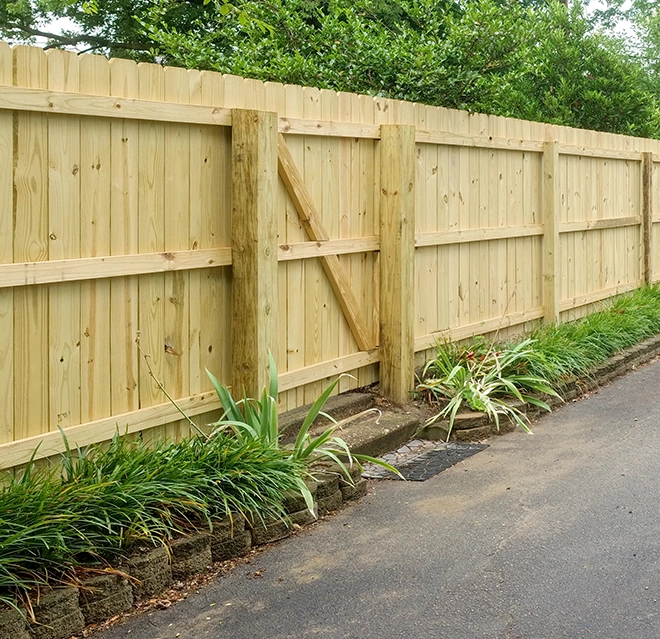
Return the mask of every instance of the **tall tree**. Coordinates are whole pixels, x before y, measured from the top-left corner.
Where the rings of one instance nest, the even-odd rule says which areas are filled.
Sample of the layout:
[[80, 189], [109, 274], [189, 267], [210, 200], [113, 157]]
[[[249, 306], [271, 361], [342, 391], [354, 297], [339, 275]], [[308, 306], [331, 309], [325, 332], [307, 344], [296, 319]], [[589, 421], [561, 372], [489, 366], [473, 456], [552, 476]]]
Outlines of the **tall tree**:
[[[147, 0], [13, 0], [0, 9], [0, 33], [13, 39], [43, 34], [43, 25], [54, 16], [68, 17], [75, 25], [69, 32], [50, 40], [52, 46], [74, 43], [110, 54], [180, 66], [209, 69], [267, 80], [385, 96], [431, 104], [622, 133], [652, 136], [660, 135], [657, 101], [660, 89], [653, 61], [633, 55], [622, 40], [606, 35], [605, 26], [624, 15], [617, 0], [612, 0], [606, 10], [589, 19], [581, 2], [563, 3], [553, 0], [257, 0]], [[637, 0], [636, 19], [651, 43], [656, 26], [660, 53], [660, 23], [648, 0]]]

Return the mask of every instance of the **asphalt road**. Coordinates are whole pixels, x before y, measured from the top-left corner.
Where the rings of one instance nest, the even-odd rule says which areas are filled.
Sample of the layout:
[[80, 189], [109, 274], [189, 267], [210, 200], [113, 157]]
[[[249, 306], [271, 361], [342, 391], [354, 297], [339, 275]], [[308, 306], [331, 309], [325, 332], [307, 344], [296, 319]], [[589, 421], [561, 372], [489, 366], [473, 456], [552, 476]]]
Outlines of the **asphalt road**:
[[245, 639], [318, 638], [567, 639], [658, 639], [660, 628], [660, 363], [653, 363], [618, 380], [589, 397], [563, 407], [536, 424], [533, 436], [518, 432], [490, 440], [490, 447], [424, 483], [378, 482], [369, 496], [314, 528], [260, 552], [250, 565], [244, 565], [173, 608], [138, 617], [97, 635], [99, 639]]

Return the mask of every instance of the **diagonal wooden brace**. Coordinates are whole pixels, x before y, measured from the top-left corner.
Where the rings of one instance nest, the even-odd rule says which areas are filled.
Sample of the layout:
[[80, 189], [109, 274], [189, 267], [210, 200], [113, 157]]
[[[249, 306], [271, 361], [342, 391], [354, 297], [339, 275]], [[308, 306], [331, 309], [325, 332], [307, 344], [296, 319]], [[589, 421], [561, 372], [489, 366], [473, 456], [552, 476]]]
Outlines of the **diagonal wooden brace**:
[[[279, 174], [293, 203], [310, 240], [320, 242], [329, 240], [329, 236], [320, 219], [319, 215], [292, 157], [284, 136], [280, 133], [278, 137], [278, 168]], [[337, 255], [328, 255], [319, 258], [354, 338], [361, 351], [369, 351], [375, 347], [362, 312], [351, 286], [346, 272], [342, 266]]]

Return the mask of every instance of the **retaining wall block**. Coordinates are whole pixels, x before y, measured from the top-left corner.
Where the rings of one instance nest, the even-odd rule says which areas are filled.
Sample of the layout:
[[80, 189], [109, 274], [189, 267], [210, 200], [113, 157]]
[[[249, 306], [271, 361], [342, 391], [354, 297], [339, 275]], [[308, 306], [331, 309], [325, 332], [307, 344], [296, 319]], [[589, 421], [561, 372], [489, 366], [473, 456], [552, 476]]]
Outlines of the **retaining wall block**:
[[233, 558], [245, 556], [251, 548], [252, 544], [252, 535], [250, 531], [243, 530], [235, 535], [233, 538], [225, 539], [221, 541], [216, 541], [212, 534], [211, 539], [211, 544], [212, 560], [215, 562], [225, 561]]
[[343, 501], [348, 501], [357, 499], [363, 496], [367, 493], [368, 483], [366, 479], [360, 479], [353, 484], [345, 484], [340, 487]]
[[452, 439], [461, 442], [469, 442], [480, 441], [491, 436], [492, 432], [491, 425], [486, 425], [480, 427], [468, 429], [458, 430], [452, 432]]
[[317, 502], [314, 502], [312, 511], [307, 507], [297, 512], [289, 514], [289, 517], [291, 526], [295, 528], [296, 526], [303, 527], [311, 524], [317, 521], [318, 513], [318, 507]]
[[244, 532], [246, 523], [243, 515], [237, 514], [232, 514], [232, 517], [228, 516], [220, 520], [214, 521], [211, 533], [210, 531], [211, 541], [211, 545], [229, 540]]
[[207, 532], [199, 532], [184, 538], [178, 539], [170, 542], [172, 577], [175, 579], [185, 579], [194, 575], [205, 572], [208, 566], [212, 564], [212, 559], [210, 543], [210, 534]]
[[320, 472], [321, 473], [314, 473], [314, 477], [318, 484], [316, 494], [317, 501], [319, 502], [331, 495], [335, 494], [339, 489], [339, 478], [337, 474]]
[[476, 412], [470, 412], [458, 413], [455, 418], [453, 426], [453, 431], [465, 430], [469, 430], [483, 426], [487, 421], [487, 416], [485, 413], [474, 411]]
[[260, 545], [276, 541], [288, 537], [291, 533], [291, 528], [288, 521], [280, 519], [270, 520], [265, 522], [257, 521], [254, 524], [251, 531], [252, 535], [252, 545]]
[[423, 439], [431, 441], [447, 441], [449, 434], [449, 422], [445, 420], [446, 421], [438, 421], [428, 426], [424, 426], [419, 432], [418, 436]]
[[94, 576], [85, 580], [80, 590], [80, 606], [87, 624], [102, 622], [131, 608], [133, 604], [133, 592], [129, 580], [120, 575], [112, 574]]
[[341, 490], [337, 489], [335, 492], [323, 498], [317, 500], [318, 515], [321, 516], [333, 511], [337, 510], [342, 507], [343, 499]]
[[0, 608], [0, 639], [32, 639], [28, 629], [26, 619], [22, 614], [15, 610], [10, 608]]
[[32, 605], [37, 622], [31, 624], [30, 631], [34, 639], [68, 639], [73, 635], [80, 633], [83, 629], [85, 624], [83, 615], [79, 605], [79, 592], [77, 588], [65, 588], [51, 591], [41, 597], [38, 603]]
[[165, 591], [170, 585], [172, 581], [172, 573], [169, 554], [167, 548], [163, 547], [156, 548], [141, 548], [127, 560], [127, 573], [138, 581], [131, 583], [134, 599], [147, 598]]
[[[292, 491], [286, 495], [283, 505], [285, 512], [289, 514], [298, 512], [308, 507], [307, 506], [304, 498], [300, 492]], [[309, 478], [304, 481], [311, 493], [313, 500], [316, 496], [318, 484], [315, 480]]]

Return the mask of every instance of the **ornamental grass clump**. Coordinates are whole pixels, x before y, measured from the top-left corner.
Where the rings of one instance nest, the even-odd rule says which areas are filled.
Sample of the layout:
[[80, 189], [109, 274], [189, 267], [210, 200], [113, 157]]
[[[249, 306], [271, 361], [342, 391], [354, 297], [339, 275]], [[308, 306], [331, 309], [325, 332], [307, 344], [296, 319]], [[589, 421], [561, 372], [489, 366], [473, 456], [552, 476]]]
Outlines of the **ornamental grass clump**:
[[603, 309], [576, 321], [542, 326], [526, 337], [504, 343], [487, 342], [482, 336], [465, 345], [446, 342], [438, 343], [436, 357], [427, 363], [417, 390], [431, 401], [442, 406], [441, 410], [427, 421], [429, 425], [441, 418], [449, 418], [449, 435], [452, 430], [457, 412], [463, 406], [486, 413], [499, 429], [499, 418], [505, 415], [529, 432], [528, 418], [511, 402], [517, 400], [550, 410], [549, 406], [537, 396], [541, 394], [558, 396], [554, 389], [579, 377], [588, 376], [595, 367], [619, 351], [660, 332], [660, 287], [645, 286], [604, 305]]
[[162, 544], [171, 537], [206, 527], [230, 513], [264, 519], [284, 516], [282, 504], [287, 494], [304, 488], [304, 464], [292, 458], [276, 446], [255, 440], [241, 441], [222, 432], [207, 438], [193, 437], [176, 444], [162, 443], [149, 447], [140, 442], [116, 436], [107, 448], [93, 447], [64, 453], [61, 468], [36, 468], [33, 463], [15, 477], [9, 477], [0, 492], [0, 601], [13, 606], [17, 597], [26, 601], [29, 590], [42, 586], [76, 582], [76, 568], [102, 564], [115, 557], [127, 554], [136, 543]]
[[558, 395], [544, 378], [530, 373], [529, 361], [536, 357], [533, 347], [533, 340], [525, 340], [517, 344], [499, 345], [485, 341], [482, 336], [469, 345], [460, 345], [450, 342], [438, 343], [436, 358], [426, 364], [423, 374], [423, 381], [418, 384], [417, 391], [425, 395], [433, 403], [444, 403], [442, 410], [427, 420], [426, 425], [430, 425], [442, 418], [449, 418], [447, 440], [451, 434], [458, 411], [464, 406], [486, 414], [499, 431], [501, 417], [508, 418], [530, 433], [528, 418], [520, 409], [510, 402], [514, 399], [550, 411], [548, 404], [535, 395], [541, 394]]
[[564, 383], [581, 376], [588, 376], [593, 368], [618, 352], [660, 332], [660, 289], [656, 286], [644, 286], [609, 303], [600, 311], [591, 314], [577, 321], [540, 327], [530, 335], [534, 342], [535, 359], [530, 361], [529, 367], [530, 373], [544, 376], [553, 384]]
[[[321, 410], [340, 381], [340, 377], [327, 387], [312, 405], [307, 414], [292, 446], [284, 446], [280, 448], [290, 461], [302, 464], [309, 469], [317, 460], [328, 459], [337, 464], [348, 481], [352, 483], [352, 478], [348, 468], [354, 463], [360, 468], [362, 462], [369, 462], [383, 467], [398, 475], [399, 471], [382, 460], [367, 455], [352, 453], [344, 440], [335, 434], [339, 424], [329, 415]], [[278, 423], [277, 400], [279, 391], [277, 369], [272, 353], [269, 352], [269, 386], [263, 389], [260, 399], [246, 398], [236, 401], [226, 387], [209, 370], [207, 373], [215, 389], [224, 411], [220, 419], [212, 425], [215, 433], [222, 432], [230, 432], [242, 442], [253, 441], [261, 441], [270, 445], [280, 446], [281, 435]], [[312, 435], [311, 428], [318, 415], [322, 415], [333, 424], [319, 435]], [[304, 488], [300, 488], [308, 506], [313, 511], [312, 495]]]

